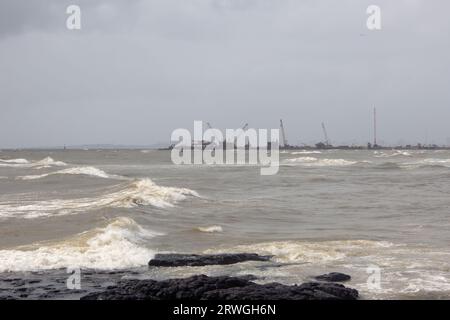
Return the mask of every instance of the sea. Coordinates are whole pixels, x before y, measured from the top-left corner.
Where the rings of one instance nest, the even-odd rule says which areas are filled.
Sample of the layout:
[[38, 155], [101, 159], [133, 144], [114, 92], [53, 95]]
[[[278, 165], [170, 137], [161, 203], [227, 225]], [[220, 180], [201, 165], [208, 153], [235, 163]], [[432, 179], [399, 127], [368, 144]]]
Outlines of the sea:
[[[357, 289], [361, 299], [450, 299], [450, 150], [280, 150], [279, 173], [263, 177], [257, 165], [176, 165], [172, 163], [170, 150], [111, 150], [86, 149], [81, 150], [4, 150], [0, 152], [0, 298], [23, 299], [78, 299], [85, 294], [103, 289], [121, 279], [162, 279], [187, 277], [195, 274], [240, 276], [254, 274], [258, 283], [277, 282], [290, 285], [313, 281], [315, 276], [330, 272], [344, 272], [353, 278], [344, 285]], [[203, 254], [247, 252], [273, 256], [270, 261], [248, 262], [225, 266], [181, 267], [148, 267], [148, 261], [159, 253], [192, 253]], [[76, 273], [80, 278], [79, 287], [70, 287], [67, 280]]]

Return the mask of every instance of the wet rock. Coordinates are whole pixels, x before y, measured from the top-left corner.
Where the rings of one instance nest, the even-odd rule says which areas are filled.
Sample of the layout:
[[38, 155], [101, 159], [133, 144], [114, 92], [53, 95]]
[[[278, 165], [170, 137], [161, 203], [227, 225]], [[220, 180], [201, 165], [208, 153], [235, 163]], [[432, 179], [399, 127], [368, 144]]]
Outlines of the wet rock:
[[203, 275], [196, 275], [188, 278], [180, 279], [171, 279], [162, 281], [146, 280], [123, 280], [115, 286], [109, 288], [103, 292], [90, 294], [81, 298], [83, 300], [165, 300], [184, 299], [207, 300], [315, 300], [354, 300], [358, 298], [358, 291], [335, 283], [306, 283], [299, 286], [289, 286], [277, 283], [273, 283], [261, 285], [252, 282], [247, 279], [240, 277], [230, 277], [226, 276], [216, 277], [210, 277]]
[[315, 279], [319, 281], [336, 282], [342, 282], [350, 280], [352, 278], [349, 275], [337, 272], [333, 272], [331, 273], [320, 275], [315, 277]]
[[233, 264], [241, 262], [250, 261], [269, 261], [272, 256], [261, 256], [257, 254], [251, 253], [238, 253], [236, 254], [215, 254], [207, 255], [185, 254], [156, 254], [154, 259], [150, 260], [148, 264], [149, 266], [168, 267], [191, 266], [222, 265], [226, 265]]

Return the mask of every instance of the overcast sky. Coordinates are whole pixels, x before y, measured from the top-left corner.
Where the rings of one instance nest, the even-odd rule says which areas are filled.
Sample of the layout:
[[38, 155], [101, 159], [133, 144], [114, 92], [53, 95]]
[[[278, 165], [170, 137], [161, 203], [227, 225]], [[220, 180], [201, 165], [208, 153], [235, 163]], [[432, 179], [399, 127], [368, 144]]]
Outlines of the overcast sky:
[[[280, 118], [284, 119], [288, 141], [292, 144], [317, 142], [322, 139], [321, 122], [325, 122], [332, 143], [365, 143], [372, 139], [372, 108], [376, 105], [379, 116], [379, 140], [387, 144], [424, 142], [450, 143], [450, 2], [446, 0], [340, 0], [97, 0], [0, 0], [0, 148], [49, 146], [104, 143], [113, 144], [139, 144], [168, 143], [173, 129], [193, 127], [193, 120], [204, 120], [219, 128], [238, 128], [247, 122], [253, 128], [277, 128]], [[371, 4], [380, 5], [382, 12], [382, 31], [369, 31], [366, 26], [366, 9]], [[82, 30], [68, 30], [66, 8], [70, 4], [80, 5], [82, 13]]]

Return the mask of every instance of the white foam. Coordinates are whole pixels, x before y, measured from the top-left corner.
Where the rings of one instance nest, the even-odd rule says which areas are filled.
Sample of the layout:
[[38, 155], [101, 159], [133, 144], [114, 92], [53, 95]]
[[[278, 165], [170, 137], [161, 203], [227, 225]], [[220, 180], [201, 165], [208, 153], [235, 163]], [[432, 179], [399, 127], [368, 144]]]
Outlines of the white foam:
[[317, 158], [313, 157], [300, 157], [296, 158], [288, 159], [286, 161], [290, 162], [301, 163], [306, 163], [317, 162], [318, 160]]
[[0, 272], [11, 271], [28, 271], [74, 267], [100, 269], [119, 269], [143, 266], [154, 257], [154, 251], [142, 245], [143, 241], [148, 243], [148, 239], [162, 234], [144, 229], [130, 218], [121, 217], [115, 219], [106, 226], [85, 232], [60, 242], [50, 243], [38, 243], [33, 245], [20, 247], [8, 250], [0, 250]]
[[141, 205], [145, 206], [149, 205], [161, 208], [173, 207], [178, 202], [184, 200], [189, 196], [199, 197], [198, 193], [190, 189], [159, 186], [149, 179], [142, 179], [115, 186], [113, 191], [91, 198], [66, 199], [46, 200], [42, 201], [28, 200], [22, 197], [12, 204], [10, 200], [0, 204], [0, 217], [10, 217], [33, 218], [49, 216], [74, 214], [108, 207], [123, 208], [129, 208]]
[[21, 159], [21, 158], [19, 159], [11, 159], [3, 160], [5, 159], [0, 159], [0, 162], [6, 163], [21, 164], [25, 164], [29, 163], [29, 161], [25, 159]]
[[407, 285], [400, 292], [408, 294], [414, 293], [415, 294], [420, 293], [435, 292], [439, 292], [446, 291], [450, 292], [450, 279], [448, 278], [448, 274], [443, 273], [433, 274], [422, 273], [422, 274], [417, 275], [417, 278], [412, 278], [407, 281]]
[[328, 241], [318, 242], [296, 241], [285, 241], [269, 242], [247, 245], [241, 245], [225, 249], [216, 249], [206, 251], [208, 252], [253, 252], [265, 255], [273, 255], [275, 261], [286, 263], [300, 262], [303, 263], [324, 263], [338, 260], [342, 260], [348, 256], [353, 255], [362, 250], [377, 248], [387, 248], [393, 245], [390, 242], [362, 240], [344, 240], [340, 241]]
[[223, 232], [223, 228], [221, 226], [217, 225], [211, 225], [213, 226], [199, 227], [196, 229], [201, 232], [210, 233]]
[[65, 169], [45, 174], [37, 175], [18, 176], [17, 179], [26, 180], [32, 180], [39, 179], [54, 175], [62, 175], [66, 174], [73, 175], [84, 175], [97, 177], [104, 178], [121, 178], [115, 175], [110, 175], [103, 171], [97, 168], [93, 167], [75, 167], [71, 168]]
[[418, 162], [418, 163], [428, 165], [446, 165], [444, 166], [450, 165], [450, 159], [440, 159], [432, 158], [428, 158], [423, 160]]
[[[260, 243], [221, 248], [207, 249], [205, 253], [253, 252], [263, 255], [273, 255], [272, 260], [286, 265], [273, 271], [263, 273], [263, 277], [269, 282], [282, 280], [287, 283], [302, 283], [312, 275], [329, 270], [341, 270], [352, 275], [350, 286], [359, 290], [362, 298], [394, 298], [403, 297], [418, 298], [422, 297], [426, 298], [435, 297], [446, 298], [450, 293], [450, 270], [449, 259], [450, 253], [447, 248], [433, 249], [425, 246], [398, 244], [382, 241], [359, 240], [309, 241], [299, 241], [291, 240]], [[381, 274], [381, 289], [370, 288], [367, 281], [371, 273], [367, 270], [369, 266], [379, 267]]]
[[419, 160], [419, 161], [403, 163], [399, 164], [401, 167], [409, 168], [413, 168], [431, 166], [435, 166], [450, 167], [450, 159], [429, 158], [425, 158], [427, 159]]
[[33, 163], [34, 166], [66, 166], [67, 164], [61, 161], [56, 161], [50, 157], [47, 157], [39, 161]]
[[404, 157], [409, 157], [413, 156], [410, 152], [398, 150], [394, 150], [393, 152], [389, 153], [378, 151], [374, 151], [374, 156], [380, 158], [386, 158], [403, 156]]
[[31, 162], [25, 159], [0, 160], [0, 167], [24, 168], [41, 168], [55, 166], [66, 166], [67, 164], [61, 161], [56, 161], [50, 157], [47, 157], [41, 160]]
[[313, 150], [301, 150], [303, 151], [298, 151], [290, 153], [293, 155], [306, 154], [319, 154], [323, 153], [321, 151]]
[[295, 164], [299, 164], [305, 166], [316, 167], [320, 167], [331, 166], [329, 167], [338, 166], [348, 166], [353, 165], [357, 163], [356, 161], [351, 161], [343, 159], [320, 159], [313, 157], [298, 157], [300, 158], [286, 159], [287, 164], [288, 163]]

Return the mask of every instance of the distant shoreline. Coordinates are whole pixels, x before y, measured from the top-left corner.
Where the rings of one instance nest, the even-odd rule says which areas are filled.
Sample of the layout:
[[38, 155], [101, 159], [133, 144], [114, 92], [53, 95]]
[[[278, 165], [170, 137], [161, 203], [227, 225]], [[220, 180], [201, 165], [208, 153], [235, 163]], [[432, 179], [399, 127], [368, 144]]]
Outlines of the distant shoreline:
[[[326, 147], [302, 146], [298, 146], [280, 147], [279, 151], [314, 150], [365, 150], [369, 151], [384, 150], [412, 150], [410, 151], [419, 150], [450, 150], [450, 146], [408, 146], [410, 145], [402, 146], [383, 146], [371, 147], [355, 145], [353, 146], [334, 146]], [[104, 147], [106, 146], [98, 147], [72, 147], [48, 147], [39, 148], [41, 147], [31, 148], [0, 148], [0, 151], [10, 152], [29, 151], [78, 151], [101, 150], [143, 150], [166, 151], [172, 149], [169, 147], [144, 147], [130, 146]]]

